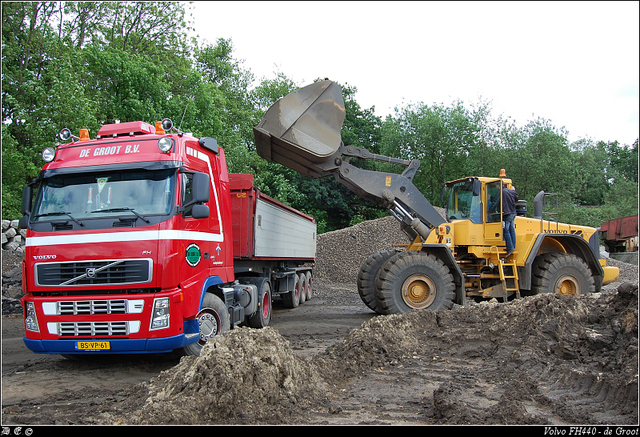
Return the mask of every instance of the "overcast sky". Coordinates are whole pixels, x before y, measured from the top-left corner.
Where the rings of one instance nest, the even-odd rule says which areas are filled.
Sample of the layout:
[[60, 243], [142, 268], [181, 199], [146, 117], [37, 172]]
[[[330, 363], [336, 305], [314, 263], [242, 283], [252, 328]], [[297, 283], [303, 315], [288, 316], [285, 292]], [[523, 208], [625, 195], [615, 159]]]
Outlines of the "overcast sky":
[[198, 1], [194, 4], [195, 27], [201, 43], [214, 43], [219, 38], [232, 39], [235, 56], [257, 78], [274, 78], [278, 70], [302, 87], [318, 77], [357, 87], [356, 101], [364, 108], [375, 106], [375, 114], [384, 117], [409, 103], [448, 104], [459, 99], [469, 106], [481, 99], [491, 102], [493, 116], [510, 116], [521, 126], [539, 117], [551, 120], [554, 126], [568, 129], [570, 141], [586, 138], [632, 144], [638, 136], [639, 30], [639, 2], [399, 2], [267, 2], [234, 2]]

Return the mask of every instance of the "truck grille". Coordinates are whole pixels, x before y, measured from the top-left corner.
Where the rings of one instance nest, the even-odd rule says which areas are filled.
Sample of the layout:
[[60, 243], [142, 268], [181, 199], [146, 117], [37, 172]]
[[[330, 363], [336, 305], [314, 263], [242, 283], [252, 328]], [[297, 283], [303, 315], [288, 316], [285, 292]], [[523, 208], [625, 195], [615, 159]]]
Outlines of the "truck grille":
[[110, 336], [123, 336], [128, 335], [128, 322], [124, 321], [118, 322], [63, 322], [58, 324], [58, 335], [62, 337], [67, 337], [72, 336], [79, 337]]
[[94, 301], [68, 301], [58, 302], [60, 315], [109, 314], [125, 314], [127, 309], [126, 300], [96, 300]]
[[38, 263], [35, 267], [37, 285], [44, 286], [62, 286], [66, 287], [100, 285], [128, 284], [145, 283], [151, 281], [153, 264], [150, 259], [132, 259], [128, 260], [109, 260], [74, 262], [52, 263]]

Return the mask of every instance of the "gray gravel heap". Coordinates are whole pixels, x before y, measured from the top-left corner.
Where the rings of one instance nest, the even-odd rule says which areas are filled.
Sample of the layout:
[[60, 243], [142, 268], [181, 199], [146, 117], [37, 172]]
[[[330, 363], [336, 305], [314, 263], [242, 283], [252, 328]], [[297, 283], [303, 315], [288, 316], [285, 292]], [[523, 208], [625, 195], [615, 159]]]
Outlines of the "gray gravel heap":
[[405, 244], [410, 242], [409, 238], [401, 231], [399, 221], [391, 216], [363, 222], [353, 226], [319, 235], [317, 239], [316, 265], [314, 272], [317, 278], [330, 282], [343, 283], [355, 283], [360, 267], [367, 257], [376, 252], [392, 248], [396, 244]]

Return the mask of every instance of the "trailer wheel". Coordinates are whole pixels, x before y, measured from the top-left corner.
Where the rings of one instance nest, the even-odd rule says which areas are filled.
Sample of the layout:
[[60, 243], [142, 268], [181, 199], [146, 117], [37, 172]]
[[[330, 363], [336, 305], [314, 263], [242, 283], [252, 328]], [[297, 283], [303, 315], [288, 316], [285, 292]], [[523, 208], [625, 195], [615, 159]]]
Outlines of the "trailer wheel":
[[254, 282], [258, 289], [259, 302], [258, 309], [253, 315], [248, 318], [248, 325], [253, 328], [264, 328], [270, 323], [272, 306], [271, 303], [271, 287], [269, 281], [265, 278], [260, 278], [261, 280]]
[[206, 293], [203, 299], [202, 308], [196, 317], [200, 331], [200, 336], [198, 342], [194, 343], [183, 348], [184, 353], [187, 355], [199, 356], [202, 349], [207, 340], [217, 335], [221, 334], [230, 330], [229, 312], [222, 300], [217, 296], [211, 293]]
[[306, 274], [302, 273], [298, 275], [298, 283], [300, 290], [299, 294], [300, 296], [299, 301], [300, 299], [300, 304], [303, 304], [306, 300], [306, 291], [307, 281]]
[[285, 307], [291, 308], [295, 308], [299, 306], [300, 302], [300, 283], [299, 278], [296, 274], [294, 289], [286, 293], [282, 293], [282, 300]]
[[404, 313], [420, 309], [441, 310], [452, 309], [455, 293], [454, 279], [447, 266], [433, 255], [417, 251], [407, 251], [398, 253], [387, 260], [380, 270], [376, 283], [375, 291], [376, 305], [382, 314], [391, 314]]
[[535, 259], [532, 270], [532, 294], [545, 293], [553, 293], [577, 296], [583, 294], [595, 292], [595, 281], [587, 264], [580, 258], [575, 255], [557, 252], [541, 254]]
[[307, 271], [305, 275], [306, 275], [306, 290], [305, 288], [306, 296], [306, 300], [308, 301], [311, 299], [312, 295], [312, 275], [311, 271]]
[[389, 258], [398, 253], [398, 250], [386, 250], [384, 251], [376, 252], [367, 258], [361, 266], [357, 279], [357, 286], [359, 295], [364, 304], [373, 311], [380, 312], [379, 311], [376, 305], [375, 292], [374, 293], [376, 279], [380, 269]]

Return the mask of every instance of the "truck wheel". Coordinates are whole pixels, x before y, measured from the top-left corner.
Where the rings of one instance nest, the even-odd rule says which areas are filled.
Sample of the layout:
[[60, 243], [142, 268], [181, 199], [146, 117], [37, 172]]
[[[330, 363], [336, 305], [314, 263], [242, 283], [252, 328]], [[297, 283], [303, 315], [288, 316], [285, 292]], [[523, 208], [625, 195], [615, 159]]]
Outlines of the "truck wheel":
[[306, 275], [303, 273], [299, 275], [299, 277], [298, 282], [300, 290], [299, 292], [300, 298], [299, 297], [300, 303], [300, 304], [304, 303], [306, 300], [306, 288], [307, 280]]
[[556, 293], [566, 295], [578, 295], [595, 292], [595, 284], [594, 279], [588, 266], [583, 260], [575, 255], [557, 252], [541, 254], [535, 259], [532, 270], [532, 294], [545, 293]]
[[226, 332], [230, 330], [229, 312], [222, 300], [217, 296], [211, 293], [206, 293], [203, 299], [202, 308], [196, 317], [200, 331], [200, 336], [198, 342], [194, 343], [183, 348], [184, 353], [187, 355], [199, 356], [202, 349], [207, 340], [219, 334]]
[[311, 271], [307, 271], [306, 274], [306, 291], [305, 289], [306, 295], [306, 300], [308, 301], [311, 299], [312, 295], [312, 275]]
[[434, 256], [423, 252], [415, 251], [398, 252], [386, 261], [380, 270], [375, 287], [376, 306], [381, 314], [391, 314], [404, 313], [420, 309], [441, 310], [452, 309], [455, 296], [454, 278], [445, 264]]
[[368, 257], [361, 266], [357, 279], [357, 286], [359, 295], [364, 304], [373, 311], [379, 312], [376, 305], [375, 294], [374, 290], [376, 278], [381, 267], [391, 257], [399, 252], [396, 250], [387, 250], [383, 251], [377, 252]]
[[253, 328], [264, 328], [270, 323], [271, 313], [271, 287], [269, 281], [265, 278], [260, 278], [261, 280], [254, 282], [258, 289], [259, 302], [258, 309], [253, 315], [248, 318], [248, 325]]
[[300, 300], [300, 283], [299, 278], [296, 274], [295, 281], [296, 281], [294, 289], [286, 293], [282, 294], [282, 298], [284, 306], [290, 308], [295, 308], [299, 306]]

